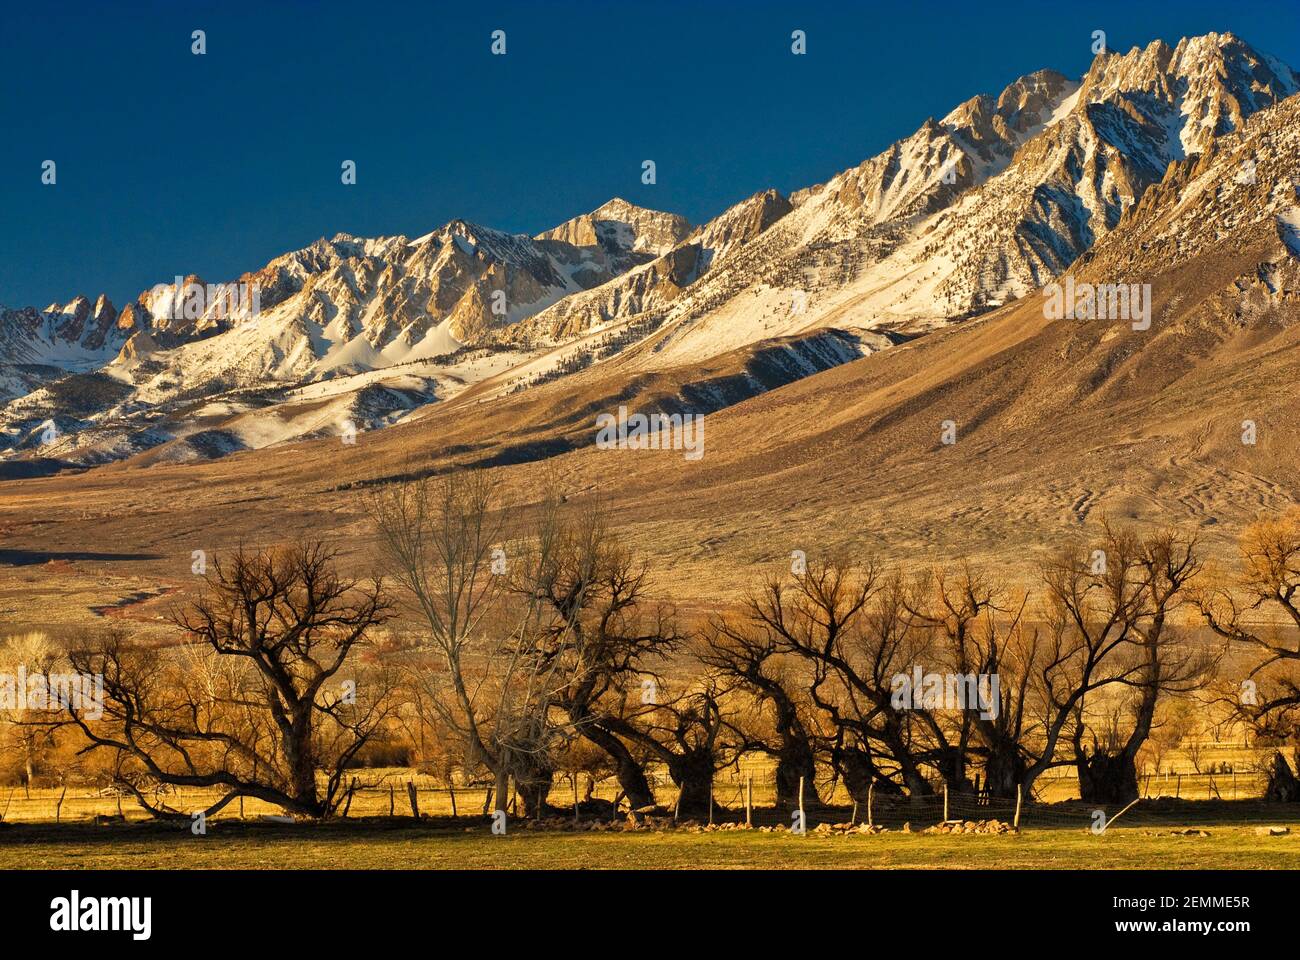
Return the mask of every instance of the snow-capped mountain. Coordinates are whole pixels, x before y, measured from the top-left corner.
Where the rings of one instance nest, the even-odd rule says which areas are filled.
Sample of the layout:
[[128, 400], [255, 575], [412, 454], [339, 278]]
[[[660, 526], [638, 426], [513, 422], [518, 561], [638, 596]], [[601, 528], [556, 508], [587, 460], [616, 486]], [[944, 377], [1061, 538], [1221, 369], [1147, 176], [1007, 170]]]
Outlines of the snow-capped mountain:
[[1183, 39], [1175, 49], [1160, 41], [1124, 54], [1099, 55], [1077, 92], [1052, 123], [1021, 150], [1007, 169], [946, 211], [919, 234], [923, 258], [952, 262], [940, 281], [927, 289], [905, 281], [885, 289], [913, 295], [921, 309], [948, 315], [986, 308], [1023, 295], [1049, 281], [1099, 238], [1114, 229], [1124, 211], [1163, 176], [1171, 163], [1202, 152], [1218, 137], [1239, 128], [1247, 117], [1300, 90], [1300, 77], [1289, 68], [1255, 52], [1231, 34]]
[[101, 296], [93, 303], [83, 295], [65, 304], [52, 304], [43, 310], [0, 308], [0, 401], [27, 393], [41, 383], [73, 371], [95, 369], [114, 357], [125, 341], [125, 334], [118, 328], [118, 313], [107, 297]]
[[[491, 342], [493, 330], [509, 326], [564, 297], [600, 285], [648, 260], [690, 230], [684, 219], [615, 200], [538, 238], [505, 233], [458, 220], [414, 240], [402, 236], [364, 239], [341, 234], [280, 257], [228, 284], [206, 284], [194, 275], [153, 287], [117, 314], [89, 313], [83, 298], [66, 308], [5, 314], [6, 355], [28, 364], [40, 360], [45, 376], [8, 373], [12, 401], [0, 415], [9, 446], [86, 462], [112, 459], [190, 435], [197, 421], [209, 428], [227, 418], [274, 406], [280, 420], [207, 441], [202, 452], [218, 452], [319, 433], [379, 426], [500, 366], [501, 360], [472, 354], [475, 344]], [[106, 389], [92, 391], [103, 406], [70, 414], [58, 391], [34, 389], [54, 375], [97, 370]], [[305, 420], [278, 405], [295, 399], [319, 409], [295, 390], [323, 380], [339, 381], [317, 392], [340, 399]], [[37, 443], [35, 430], [52, 420], [61, 430], [56, 443]], [[193, 402], [228, 394], [237, 396], [198, 417]]]
[[[413, 241], [404, 236], [364, 239], [341, 234], [278, 258], [235, 282], [258, 292], [257, 309], [223, 310], [220, 302], [190, 311], [174, 283], [153, 289], [135, 305], [139, 339], [121, 360], [122, 366], [157, 352], [150, 347], [180, 348], [180, 355], [168, 360], [190, 383], [224, 361], [229, 374], [244, 382], [311, 378], [369, 370], [441, 354], [484, 340], [492, 329], [509, 325], [570, 294], [598, 286], [654, 256], [644, 249], [655, 245], [663, 231], [680, 230], [677, 217], [622, 204], [623, 221], [607, 205], [590, 215], [602, 225], [601, 235], [575, 227], [552, 232], [571, 236], [574, 242], [545, 234], [535, 238], [505, 233], [457, 219]], [[196, 346], [216, 332], [222, 342]]]
[[[253, 303], [190, 278], [152, 288], [117, 313], [106, 300], [0, 314], [0, 426], [0, 446], [87, 464], [157, 448], [157, 455], [183, 459], [352, 428], [365, 429], [397, 422], [417, 407], [491, 378], [505, 394], [616, 357], [628, 369], [669, 369], [763, 341], [829, 328], [849, 330], [866, 351], [985, 311], [1030, 293], [1077, 262], [1122, 223], [1143, 215], [1155, 194], [1183, 187], [1189, 158], [1208, 157], [1296, 98], [1300, 74], [1230, 34], [1208, 34], [1169, 46], [1160, 40], [1124, 54], [1103, 52], [1077, 82], [1047, 69], [1018, 79], [996, 96], [977, 95], [857, 166], [786, 198], [773, 189], [760, 191], [695, 229], [680, 217], [615, 200], [530, 238], [456, 220], [420, 238], [337, 236], [283, 256], [235, 281], [232, 289], [256, 291]], [[1272, 221], [1278, 237], [1300, 247], [1300, 215], [1280, 208]], [[1190, 235], [1209, 227], [1189, 219], [1178, 228]]]
[[[785, 213], [706, 269], [683, 273], [670, 268], [690, 244], [592, 291], [566, 299], [528, 321], [534, 333], [560, 340], [617, 321], [658, 330], [648, 366], [672, 366], [757, 339], [823, 327], [921, 330], [988, 310], [1030, 292], [1055, 277], [1114, 226], [1173, 162], [1198, 154], [1254, 114], [1300, 91], [1300, 75], [1229, 34], [1211, 34], [1181, 41], [1175, 49], [1159, 41], [1126, 54], [1102, 53], [1079, 82], [1047, 70], [1021, 78], [996, 97], [977, 96], [858, 166], [791, 196]], [[703, 235], [753, 202], [748, 201], [697, 231]]]
[[670, 313], [673, 303], [704, 276], [732, 254], [738, 252], [791, 210], [790, 203], [775, 190], [766, 190], [735, 205], [659, 257], [624, 274], [618, 280], [562, 300], [513, 329], [502, 329], [498, 336], [507, 341], [525, 340], [556, 343], [611, 322], [626, 322]]
[[[1236, 328], [1291, 325], [1300, 303], [1300, 96], [1293, 96], [1272, 108], [1259, 111], [1230, 132], [1208, 141], [1194, 159], [1174, 165], [1125, 212], [1115, 230], [1086, 251], [1068, 270], [1083, 282], [1100, 283], [1122, 279], [1174, 277], [1173, 281], [1153, 283], [1157, 317], [1178, 315], [1184, 322], [1174, 327], [1157, 323], [1156, 335], [1185, 336], [1187, 322], [1212, 318]], [[1280, 389], [1276, 395], [1291, 417], [1292, 392]]]
[[684, 217], [638, 207], [617, 196], [590, 213], [581, 215], [536, 236], [536, 240], [559, 240], [578, 247], [599, 246], [613, 254], [632, 252], [660, 255], [672, 249], [690, 234], [692, 227]]

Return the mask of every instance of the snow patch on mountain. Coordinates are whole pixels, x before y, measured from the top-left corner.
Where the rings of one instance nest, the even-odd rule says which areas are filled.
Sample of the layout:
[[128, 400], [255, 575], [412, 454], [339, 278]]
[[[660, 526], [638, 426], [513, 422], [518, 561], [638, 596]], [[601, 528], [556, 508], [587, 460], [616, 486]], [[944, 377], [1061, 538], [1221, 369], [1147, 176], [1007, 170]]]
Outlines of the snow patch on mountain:
[[1277, 215], [1277, 222], [1280, 238], [1293, 255], [1300, 257], [1300, 207], [1293, 207]]

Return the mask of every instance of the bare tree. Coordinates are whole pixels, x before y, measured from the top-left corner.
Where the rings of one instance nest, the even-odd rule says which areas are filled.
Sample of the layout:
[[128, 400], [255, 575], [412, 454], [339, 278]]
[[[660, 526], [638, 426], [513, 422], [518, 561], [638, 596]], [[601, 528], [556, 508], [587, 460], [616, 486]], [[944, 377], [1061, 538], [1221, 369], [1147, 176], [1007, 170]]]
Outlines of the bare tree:
[[533, 538], [507, 546], [508, 515], [486, 473], [464, 471], [437, 478], [424, 477], [391, 485], [373, 494], [367, 505], [379, 536], [381, 552], [410, 614], [420, 623], [420, 651], [429, 656], [415, 660], [414, 681], [423, 691], [420, 704], [435, 712], [443, 729], [458, 741], [469, 763], [486, 768], [493, 775], [498, 809], [505, 809], [511, 776], [515, 779], [529, 816], [540, 813], [555, 772], [551, 752], [560, 744], [566, 730], [555, 714], [560, 689], [571, 680], [562, 668], [575, 641], [571, 623], [554, 623], [553, 613], [534, 592], [510, 589], [512, 577], [532, 581], [551, 565], [563, 533], [553, 510], [542, 510]]
[[700, 634], [699, 661], [748, 692], [752, 699], [749, 711], [737, 724], [744, 735], [743, 751], [760, 753], [775, 759], [776, 798], [778, 806], [793, 808], [799, 801], [801, 784], [815, 794], [817, 749], [812, 706], [798, 689], [810, 680], [801, 663], [781, 653], [779, 637], [765, 623], [759, 600], [753, 597], [747, 602], [748, 618], [720, 616], [712, 618]]
[[[1281, 517], [1260, 519], [1246, 530], [1240, 545], [1241, 567], [1239, 577], [1206, 587], [1196, 595], [1196, 604], [1207, 625], [1234, 650], [1253, 655], [1253, 660], [1229, 701], [1235, 716], [1246, 723], [1262, 739], [1276, 743], [1300, 742], [1300, 508]], [[1269, 797], [1286, 800], [1300, 800], [1300, 755], [1293, 758], [1297, 769], [1293, 771], [1279, 750], [1266, 769]]]
[[[188, 641], [175, 655], [130, 644], [120, 631], [70, 656], [75, 670], [104, 677], [103, 717], [94, 720], [74, 704], [67, 708], [72, 721], [90, 742], [85, 751], [113, 750], [128, 760], [115, 777], [146, 810], [159, 817], [188, 817], [147, 794], [146, 783], [185, 787], [219, 787], [226, 792], [204, 812], [211, 815], [239, 796], [259, 798], [289, 811], [316, 817], [329, 817], [341, 800], [345, 769], [381, 726], [389, 707], [387, 682], [380, 672], [364, 677], [355, 654], [368, 643], [368, 633], [389, 616], [389, 606], [380, 583], [364, 584], [338, 576], [334, 552], [318, 542], [253, 552], [241, 548], [226, 560], [215, 559], [206, 590], [192, 606], [173, 615]], [[324, 770], [323, 793], [316, 775]]]
[[971, 766], [982, 766], [986, 789], [994, 797], [1013, 798], [1034, 758], [1032, 738], [1036, 708], [1041, 704], [1035, 672], [1040, 665], [1038, 633], [1026, 627], [1024, 617], [1029, 595], [1010, 593], [967, 564], [953, 572], [937, 568], [920, 579], [905, 604], [915, 623], [932, 631], [930, 650], [937, 664], [971, 693], [955, 710], [921, 712], [932, 744], [933, 761], [950, 789], [969, 790]]
[[908, 612], [908, 584], [901, 575], [886, 575], [872, 565], [859, 566], [840, 560], [812, 563], [790, 579], [771, 577], [747, 608], [752, 621], [775, 638], [780, 651], [803, 661], [812, 675], [807, 696], [818, 713], [818, 723], [835, 731], [829, 751], [831, 764], [855, 799], [865, 799], [870, 784], [916, 797], [934, 794], [925, 770], [927, 745], [915, 736], [922, 721], [911, 705], [895, 703], [896, 678], [910, 673], [914, 665], [927, 663], [929, 635]]
[[696, 815], [709, 810], [713, 782], [717, 772], [736, 764], [745, 740], [735, 724], [734, 710], [728, 703], [735, 688], [724, 679], [708, 674], [684, 685], [674, 692], [660, 686], [652, 699], [634, 704], [623, 699], [614, 710], [605, 709], [599, 722], [626, 743], [663, 764], [678, 789], [677, 809], [684, 814]]
[[636, 707], [629, 703], [665, 686], [655, 668], [680, 646], [672, 608], [647, 601], [649, 569], [616, 540], [599, 510], [589, 502], [564, 511], [554, 499], [542, 505], [551, 548], [531, 554], [511, 583], [513, 591], [545, 609], [543, 646], [546, 663], [555, 672], [554, 702], [573, 731], [608, 754], [622, 790], [634, 811], [655, 803], [645, 768], [646, 751], [613, 731], [612, 726], [628, 722]]
[[13, 705], [0, 708], [0, 719], [3, 723], [5, 750], [13, 754], [22, 768], [25, 790], [29, 793], [38, 765], [54, 745], [54, 734], [50, 722], [48, 698], [34, 711], [27, 702], [28, 678], [34, 678], [41, 684], [61, 658], [57, 645], [44, 632], [28, 632], [7, 637], [0, 644], [0, 668], [10, 679], [16, 696]]
[[1169, 616], [1186, 598], [1187, 586], [1200, 570], [1195, 541], [1182, 540], [1170, 533], [1159, 533], [1144, 539], [1106, 524], [1101, 551], [1086, 551], [1080, 544], [1065, 550], [1044, 566], [1042, 575], [1047, 605], [1048, 648], [1042, 670], [1044, 700], [1043, 748], [1038, 760], [1025, 772], [1028, 785], [1054, 763], [1061, 736], [1069, 733], [1082, 799], [1118, 803], [1137, 798], [1136, 756], [1150, 734], [1155, 708], [1163, 695], [1186, 693], [1201, 686], [1213, 660], [1194, 649], [1185, 636], [1169, 624]]

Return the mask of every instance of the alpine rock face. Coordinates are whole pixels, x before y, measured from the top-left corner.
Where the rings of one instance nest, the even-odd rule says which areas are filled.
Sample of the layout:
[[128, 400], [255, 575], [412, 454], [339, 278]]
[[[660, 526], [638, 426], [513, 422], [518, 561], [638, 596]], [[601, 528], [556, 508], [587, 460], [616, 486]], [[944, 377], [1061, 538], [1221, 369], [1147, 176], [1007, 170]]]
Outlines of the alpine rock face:
[[[256, 291], [256, 302], [225, 299], [194, 276], [155, 287], [118, 311], [105, 298], [0, 313], [0, 457], [86, 465], [147, 451], [171, 459], [204, 458], [299, 438], [380, 427], [483, 381], [502, 395], [616, 358], [629, 371], [677, 368], [778, 338], [785, 348], [830, 329], [851, 333], [850, 358], [982, 313], [1028, 294], [1095, 256], [1155, 257], [1167, 266], [1210, 226], [1187, 203], [1227, 203], [1230, 222], [1273, 233], [1255, 281], [1230, 280], [1262, 303], [1276, 296], [1300, 245], [1300, 206], [1281, 179], [1262, 183], [1295, 115], [1300, 74], [1230, 34], [1212, 34], [1099, 56], [1079, 81], [1046, 69], [1018, 79], [996, 96], [976, 96], [851, 169], [790, 196], [763, 189], [702, 225], [616, 199], [531, 238], [455, 220], [418, 239], [336, 236], [280, 257], [230, 285]], [[1115, 250], [1101, 241], [1147, 216], [1154, 219], [1144, 247]], [[1261, 166], [1250, 192], [1231, 186], [1249, 161]], [[1224, 186], [1213, 197], [1203, 187], [1210, 169]]]
[[[84, 463], [115, 459], [176, 439], [198, 438], [179, 445], [175, 455], [184, 460], [326, 432], [380, 426], [501, 366], [505, 362], [471, 349], [486, 343], [509, 359], [516, 354], [496, 349], [492, 334], [573, 293], [598, 286], [644, 262], [690, 229], [682, 218], [614, 201], [537, 239], [504, 233], [456, 220], [420, 238], [359, 239], [342, 234], [285, 255], [227, 285], [210, 285], [193, 276], [158, 285], [116, 314], [105, 300], [92, 311], [82, 297], [65, 308], [5, 312], [0, 319], [8, 365], [0, 371], [10, 402], [0, 417], [6, 428], [0, 445]], [[60, 398], [70, 390], [32, 389], [69, 372], [82, 378], [66, 387], [95, 385], [97, 401], [71, 412]], [[56, 425], [57, 443], [49, 443], [48, 423]], [[221, 402], [196, 406], [195, 401], [218, 397]], [[313, 408], [305, 417], [295, 407]]]
[[[1199, 154], [1251, 117], [1300, 91], [1300, 75], [1229, 34], [1209, 34], [1168, 46], [1160, 40], [1126, 54], [1102, 53], [1079, 82], [1047, 70], [1016, 80], [997, 97], [977, 96], [861, 165], [785, 199], [769, 190], [726, 212], [675, 251], [602, 287], [564, 300], [528, 321], [529, 334], [559, 343], [582, 332], [620, 323], [651, 331], [641, 364], [659, 368], [692, 361], [756, 340], [824, 327], [916, 333], [995, 308], [1046, 284], [1116, 226], [1122, 216], [1174, 163]], [[743, 242], [704, 258], [695, 256], [720, 225], [744, 217], [760, 205], [765, 209]]]
[[43, 310], [29, 308], [14, 310], [0, 307], [0, 400], [24, 394], [38, 384], [71, 371], [94, 369], [111, 360], [124, 343], [125, 337], [118, 326], [118, 313], [107, 297], [101, 296], [93, 303], [82, 295], [65, 305], [52, 304]]

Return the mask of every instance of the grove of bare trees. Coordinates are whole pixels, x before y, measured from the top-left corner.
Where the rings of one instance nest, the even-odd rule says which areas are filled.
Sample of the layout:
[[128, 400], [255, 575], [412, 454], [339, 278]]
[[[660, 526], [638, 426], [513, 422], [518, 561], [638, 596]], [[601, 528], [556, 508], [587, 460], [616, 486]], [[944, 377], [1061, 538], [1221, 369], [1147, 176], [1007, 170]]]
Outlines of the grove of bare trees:
[[75, 706], [10, 727], [28, 779], [54, 734], [76, 733], [81, 754], [100, 756], [112, 779], [156, 817], [187, 816], [168, 803], [166, 787], [215, 787], [211, 814], [238, 797], [260, 798], [295, 814], [328, 818], [346, 802], [350, 769], [385, 750], [452, 782], [490, 785], [489, 808], [504, 809], [513, 793], [526, 817], [546, 816], [555, 783], [567, 777], [576, 799], [580, 778], [612, 777], [627, 808], [644, 813], [663, 801], [667, 784], [679, 813], [707, 812], [718, 775], [747, 758], [765, 758], [775, 770], [776, 805], [788, 809], [844, 789], [854, 799], [974, 794], [1032, 802], [1047, 771], [1071, 769], [1083, 800], [1120, 805], [1139, 796], [1142, 765], [1161, 761], [1210, 711], [1266, 751], [1269, 797], [1300, 800], [1295, 757], [1300, 711], [1300, 513], [1262, 520], [1245, 533], [1239, 563], [1227, 571], [1205, 563], [1197, 540], [1170, 531], [1140, 532], [1112, 525], [1045, 556], [1033, 581], [1021, 586], [971, 563], [908, 570], [836, 555], [768, 573], [739, 604], [687, 621], [665, 600], [648, 564], [624, 543], [598, 504], [548, 493], [525, 509], [506, 502], [487, 475], [467, 471], [384, 484], [367, 496], [375, 580], [346, 579], [337, 555], [319, 542], [236, 552], [217, 560], [202, 595], [173, 615], [179, 644], [145, 648], [117, 630], [63, 651], [29, 638], [5, 643], [7, 662], [65, 659], [71, 669], [104, 678], [103, 714], [92, 717]]

